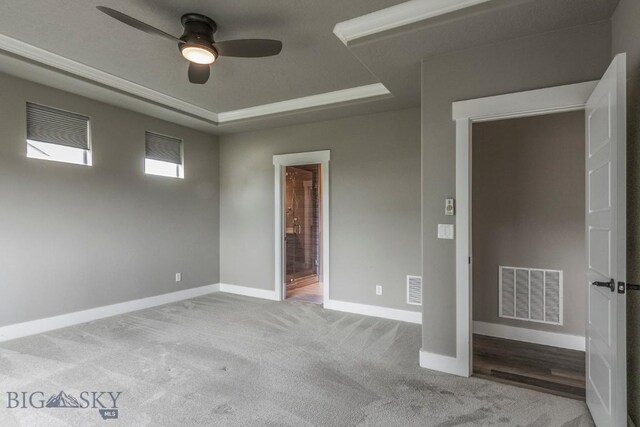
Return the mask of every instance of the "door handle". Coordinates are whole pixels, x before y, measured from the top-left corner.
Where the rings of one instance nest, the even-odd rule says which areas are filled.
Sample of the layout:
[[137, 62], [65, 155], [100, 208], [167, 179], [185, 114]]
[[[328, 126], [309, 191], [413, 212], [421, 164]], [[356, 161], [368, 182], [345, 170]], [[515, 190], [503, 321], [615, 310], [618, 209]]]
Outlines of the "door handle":
[[604, 282], [596, 281], [592, 282], [593, 287], [594, 286], [601, 287], [605, 287], [609, 288], [613, 293], [616, 289], [616, 285], [614, 279], [612, 279], [608, 282]]

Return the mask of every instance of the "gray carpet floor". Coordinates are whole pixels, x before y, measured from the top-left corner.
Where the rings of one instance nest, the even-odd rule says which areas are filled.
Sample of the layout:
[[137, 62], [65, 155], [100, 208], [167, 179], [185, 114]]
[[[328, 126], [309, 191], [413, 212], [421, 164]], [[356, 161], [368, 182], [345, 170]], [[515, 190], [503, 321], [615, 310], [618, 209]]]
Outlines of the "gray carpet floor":
[[[291, 301], [279, 303], [219, 293], [186, 301], [118, 316], [21, 339], [0, 343], [0, 426], [115, 425], [138, 426], [244, 426], [249, 425], [288, 426], [457, 426], [461, 425], [538, 426], [593, 426], [584, 403], [528, 390], [474, 378], [460, 378], [423, 369], [417, 365], [421, 342], [421, 327], [417, 325], [326, 310], [314, 304]], [[45, 398], [62, 390], [77, 398], [82, 391], [120, 391], [118, 420], [103, 421], [97, 409], [57, 408], [29, 409], [7, 409], [6, 391], [44, 391]]]

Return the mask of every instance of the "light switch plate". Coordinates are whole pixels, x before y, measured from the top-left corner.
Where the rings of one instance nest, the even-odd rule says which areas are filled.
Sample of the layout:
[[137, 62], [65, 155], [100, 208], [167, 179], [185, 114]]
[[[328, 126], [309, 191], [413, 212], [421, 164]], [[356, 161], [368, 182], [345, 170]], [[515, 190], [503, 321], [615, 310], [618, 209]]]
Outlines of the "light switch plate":
[[450, 216], [456, 215], [455, 214], [455, 199], [453, 198], [446, 198], [445, 201], [445, 215]]
[[454, 239], [454, 225], [452, 224], [438, 224], [438, 239]]

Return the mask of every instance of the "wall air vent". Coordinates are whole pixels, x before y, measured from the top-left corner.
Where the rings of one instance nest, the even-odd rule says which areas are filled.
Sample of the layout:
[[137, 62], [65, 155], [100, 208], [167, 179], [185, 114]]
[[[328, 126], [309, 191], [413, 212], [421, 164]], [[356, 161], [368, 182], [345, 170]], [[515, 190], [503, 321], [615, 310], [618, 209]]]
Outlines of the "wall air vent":
[[422, 305], [422, 277], [418, 276], [410, 276], [408, 275], [406, 280], [407, 294], [407, 304], [414, 305]]
[[563, 272], [558, 270], [552, 270], [512, 267], [499, 266], [499, 317], [558, 325], [563, 325]]

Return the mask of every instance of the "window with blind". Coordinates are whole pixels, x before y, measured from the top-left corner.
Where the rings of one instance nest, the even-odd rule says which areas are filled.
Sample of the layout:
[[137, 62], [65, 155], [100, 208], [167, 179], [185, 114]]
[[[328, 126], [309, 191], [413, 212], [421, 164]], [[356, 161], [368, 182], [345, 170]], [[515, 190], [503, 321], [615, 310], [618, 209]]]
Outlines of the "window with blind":
[[27, 157], [38, 159], [85, 165], [91, 165], [92, 161], [91, 156], [89, 118], [83, 115], [33, 103], [27, 103], [26, 109], [27, 121]]
[[176, 138], [147, 131], [145, 134], [145, 173], [148, 174], [179, 178], [184, 178], [184, 173], [182, 154], [182, 140]]

